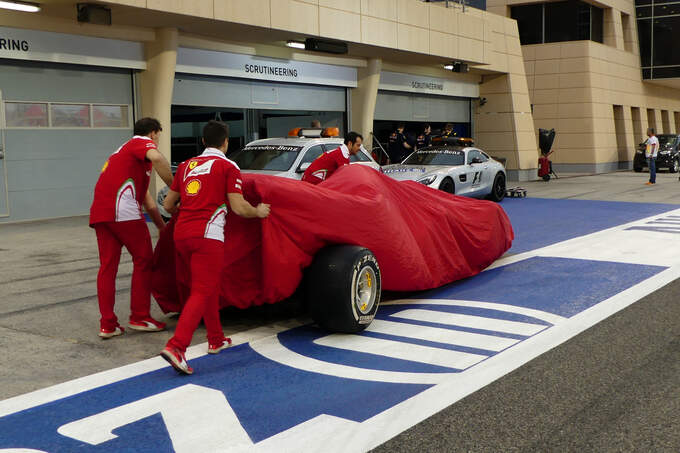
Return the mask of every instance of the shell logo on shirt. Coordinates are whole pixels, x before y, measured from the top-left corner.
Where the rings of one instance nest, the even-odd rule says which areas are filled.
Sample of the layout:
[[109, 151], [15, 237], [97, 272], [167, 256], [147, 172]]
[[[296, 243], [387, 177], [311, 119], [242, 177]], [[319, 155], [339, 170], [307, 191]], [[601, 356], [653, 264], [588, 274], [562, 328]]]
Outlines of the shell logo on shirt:
[[187, 183], [185, 187], [186, 193], [187, 195], [192, 196], [197, 195], [198, 193], [201, 189], [201, 185], [200, 181], [196, 179], [192, 179]]

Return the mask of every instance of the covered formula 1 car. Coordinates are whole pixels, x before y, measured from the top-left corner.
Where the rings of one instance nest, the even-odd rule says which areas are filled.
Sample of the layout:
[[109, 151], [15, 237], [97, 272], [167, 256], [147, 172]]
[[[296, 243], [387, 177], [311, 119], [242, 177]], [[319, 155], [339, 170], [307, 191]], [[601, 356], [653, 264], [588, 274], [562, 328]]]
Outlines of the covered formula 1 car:
[[[230, 212], [227, 220], [224, 264], [220, 294], [220, 307], [233, 306], [241, 308], [284, 300], [295, 292], [306, 273], [304, 293], [312, 316], [319, 325], [332, 331], [358, 332], [370, 324], [378, 308], [381, 290], [410, 291], [431, 289], [479, 273], [510, 248], [514, 236], [510, 221], [501, 207], [493, 202], [460, 197], [432, 189], [414, 181], [396, 181], [370, 168], [362, 166], [345, 166], [337, 170], [332, 177], [316, 186], [299, 181], [258, 174], [243, 174], [245, 198], [252, 203], [271, 203], [271, 215], [266, 219], [243, 219]], [[153, 295], [165, 312], [182, 310], [181, 294], [186, 294], [186, 275], [180, 270], [176, 277], [171, 222], [161, 235], [156, 247], [154, 260]]]

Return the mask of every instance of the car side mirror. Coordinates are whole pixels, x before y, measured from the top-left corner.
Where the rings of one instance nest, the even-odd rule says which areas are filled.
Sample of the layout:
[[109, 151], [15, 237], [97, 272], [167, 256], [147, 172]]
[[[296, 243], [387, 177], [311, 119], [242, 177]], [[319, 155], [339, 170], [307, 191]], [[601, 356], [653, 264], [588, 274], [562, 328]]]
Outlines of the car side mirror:
[[481, 158], [477, 157], [473, 157], [471, 161], [471, 165], [472, 164], [482, 163], [483, 162]]
[[299, 164], [301, 165], [297, 168], [296, 173], [303, 173], [308, 169], [311, 164], [311, 162], [305, 162], [301, 164]]

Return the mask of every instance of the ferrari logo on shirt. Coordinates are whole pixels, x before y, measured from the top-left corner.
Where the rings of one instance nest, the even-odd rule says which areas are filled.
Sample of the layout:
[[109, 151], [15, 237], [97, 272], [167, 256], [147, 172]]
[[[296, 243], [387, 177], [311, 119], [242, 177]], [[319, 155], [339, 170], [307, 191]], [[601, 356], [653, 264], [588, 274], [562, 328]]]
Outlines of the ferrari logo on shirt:
[[102, 168], [101, 169], [101, 173], [103, 173], [107, 168], [109, 164], [109, 163], [108, 159], [104, 164]]
[[191, 161], [189, 164], [189, 169], [192, 170], [197, 166], [198, 162], [196, 161]]
[[198, 193], [201, 189], [201, 184], [199, 180], [195, 179], [193, 179], [187, 183], [185, 187], [186, 193], [187, 195], [192, 196], [197, 195]]
[[189, 166], [190, 171], [186, 174], [186, 178], [209, 174], [211, 173], [211, 168], [216, 160], [212, 158], [212, 160], [207, 161], [200, 165], [192, 165], [197, 163], [196, 161], [192, 161]]

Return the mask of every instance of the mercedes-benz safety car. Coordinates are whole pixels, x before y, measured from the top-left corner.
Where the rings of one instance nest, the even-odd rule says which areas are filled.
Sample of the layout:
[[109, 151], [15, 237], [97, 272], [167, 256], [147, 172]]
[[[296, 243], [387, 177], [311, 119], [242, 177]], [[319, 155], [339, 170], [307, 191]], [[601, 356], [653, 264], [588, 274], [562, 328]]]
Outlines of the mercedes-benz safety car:
[[[229, 156], [230, 159], [237, 163], [242, 173], [252, 173], [267, 174], [294, 179], [301, 179], [304, 172], [314, 160], [323, 153], [338, 148], [343, 142], [343, 138], [338, 137], [338, 128], [312, 129], [295, 128], [290, 131], [288, 137], [261, 139], [248, 143], [245, 147]], [[355, 155], [350, 155], [350, 163], [363, 164], [379, 170], [379, 166], [373, 159], [367, 150], [362, 146], [361, 150]]]
[[[677, 173], [680, 168], [680, 135], [672, 134], [661, 134], [657, 136], [659, 143], [659, 148], [656, 161], [656, 169], [667, 168], [670, 173]], [[646, 147], [646, 141], [639, 144], [634, 157], [633, 168], [635, 172], [641, 172], [644, 168], [648, 167], [648, 162], [645, 155]]]
[[383, 166], [382, 171], [387, 175], [396, 180], [414, 180], [427, 186], [453, 194], [476, 198], [486, 198], [499, 202], [505, 197], [507, 176], [504, 166], [479, 148], [468, 146], [460, 146], [460, 141], [453, 144], [434, 145], [415, 151], [399, 164]]
[[[343, 143], [343, 138], [339, 137], [339, 128], [308, 128], [294, 128], [289, 132], [287, 137], [272, 138], [256, 140], [249, 143], [243, 148], [227, 156], [239, 166], [242, 173], [252, 173], [265, 174], [300, 180], [306, 169], [310, 166], [312, 162], [324, 152], [336, 149]], [[359, 164], [368, 166], [376, 170], [380, 170], [380, 165], [375, 161], [367, 150], [362, 146], [358, 153], [350, 156], [350, 164]], [[159, 191], [157, 199], [159, 211], [163, 217], [170, 218], [169, 214], [163, 209], [162, 204], [169, 189], [165, 187]]]

